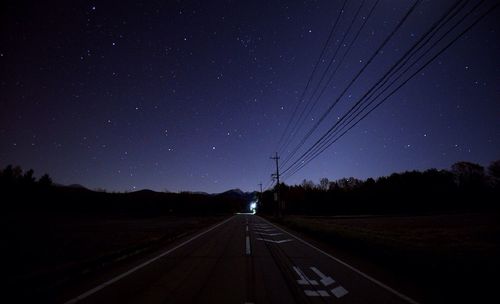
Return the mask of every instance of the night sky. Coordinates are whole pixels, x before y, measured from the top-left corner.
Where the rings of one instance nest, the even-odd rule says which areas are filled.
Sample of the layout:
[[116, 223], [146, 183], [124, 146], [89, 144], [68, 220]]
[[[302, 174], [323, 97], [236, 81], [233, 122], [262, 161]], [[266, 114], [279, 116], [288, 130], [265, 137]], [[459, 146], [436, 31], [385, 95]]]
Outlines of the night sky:
[[[338, 62], [372, 7], [376, 5], [360, 34], [316, 105], [300, 126], [285, 149], [279, 142], [283, 135], [336, 20], [344, 1], [254, 1], [8, 1], [0, 5], [0, 167], [12, 164], [34, 169], [37, 177], [46, 172], [59, 184], [80, 184], [92, 189], [103, 188], [112, 191], [131, 191], [146, 188], [155, 190], [220, 192], [233, 188], [251, 191], [258, 189], [258, 182], [269, 185], [275, 162], [269, 158], [279, 149], [282, 162], [339, 95], [412, 6], [414, 1], [347, 1], [334, 33], [300, 106], [305, 105], [323, 71], [339, 46], [334, 64]], [[376, 177], [406, 170], [445, 169], [461, 159], [485, 165], [500, 157], [500, 26], [500, 9], [496, 9], [339, 140], [285, 182], [291, 184], [307, 179], [317, 182], [322, 176], [334, 179], [351, 176], [361, 178]], [[341, 99], [338, 104], [299, 150], [305, 151], [352, 106], [423, 33], [452, 5], [455, 1], [422, 1]], [[497, 2], [486, 0], [470, 18], [475, 18]], [[479, 1], [469, 1], [462, 15]], [[353, 19], [352, 31], [346, 32]]]

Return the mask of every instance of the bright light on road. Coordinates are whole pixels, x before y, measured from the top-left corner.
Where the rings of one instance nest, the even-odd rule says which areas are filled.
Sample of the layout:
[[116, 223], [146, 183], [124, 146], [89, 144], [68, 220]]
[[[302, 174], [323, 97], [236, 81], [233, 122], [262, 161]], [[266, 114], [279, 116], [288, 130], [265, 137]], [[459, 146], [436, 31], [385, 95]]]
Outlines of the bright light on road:
[[257, 206], [256, 202], [252, 202], [250, 205], [250, 211], [254, 213], [256, 212], [256, 208]]

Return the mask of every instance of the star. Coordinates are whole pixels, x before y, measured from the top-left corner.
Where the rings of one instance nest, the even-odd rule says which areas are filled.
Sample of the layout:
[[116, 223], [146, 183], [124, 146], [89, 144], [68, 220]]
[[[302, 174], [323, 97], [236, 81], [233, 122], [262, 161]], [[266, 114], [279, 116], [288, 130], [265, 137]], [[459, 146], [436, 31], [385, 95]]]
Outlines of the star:
[[[0, 152], [1, 157], [20, 165], [43, 169], [61, 181], [75, 181], [91, 187], [119, 191], [142, 188], [217, 192], [240, 186], [251, 192], [258, 179], [268, 178], [268, 154], [280, 149], [289, 166], [295, 162], [308, 164], [287, 181], [291, 185], [303, 179], [318, 180], [320, 174], [333, 180], [346, 176], [375, 177], [405, 169], [428, 169], [414, 166], [428, 161], [430, 165], [445, 169], [460, 155], [485, 165], [492, 159], [499, 141], [487, 138], [500, 131], [494, 115], [499, 109], [494, 87], [495, 67], [494, 63], [498, 31], [492, 18], [476, 25], [476, 29], [425, 68], [342, 138], [310, 162], [299, 158], [331, 127], [343, 121], [344, 115], [363, 95], [368, 102], [396, 78], [387, 74], [387, 83], [368, 97], [364, 95], [436, 20], [447, 8], [432, 1], [420, 6], [372, 60], [371, 56], [403, 16], [409, 4], [396, 0], [387, 11], [376, 6], [368, 19], [372, 3], [362, 6], [356, 19], [354, 5], [348, 4], [342, 14], [337, 1], [325, 1], [313, 5], [305, 0], [289, 5], [272, 1], [264, 5], [231, 0], [223, 10], [211, 1], [147, 5], [122, 4], [118, 12], [113, 6], [103, 5], [96, 1], [87, 1], [81, 9], [77, 31], [73, 27], [45, 33], [36, 43], [44, 56], [39, 55], [29, 38], [41, 32], [27, 24], [21, 9], [11, 11], [15, 15], [7, 19], [5, 42], [0, 49], [0, 60], [15, 76], [0, 80], [0, 99], [6, 116], [0, 123], [0, 140], [8, 146]], [[41, 5], [39, 14], [58, 24], [64, 21], [61, 12], [71, 13], [75, 9], [70, 2], [61, 2], [57, 10]], [[434, 53], [422, 58], [408, 74], [416, 72]], [[370, 58], [370, 64], [351, 86], [346, 87]], [[373, 106], [406, 78], [406, 74], [375, 101]], [[36, 140], [30, 137], [41, 125], [47, 125], [48, 132], [37, 132]], [[335, 137], [350, 128], [342, 123], [335, 130]], [[323, 113], [338, 100], [338, 105], [320, 121]], [[108, 173], [116, 174], [118, 168], [122, 169], [118, 179], [106, 178]], [[212, 176], [201, 183], [199, 176], [206, 171]], [[365, 113], [352, 113], [353, 123]], [[335, 30], [333, 14], [341, 17]], [[303, 139], [302, 144], [291, 159], [287, 159]], [[340, 156], [350, 157], [349, 167]], [[326, 26], [317, 32], [312, 29], [321, 24]], [[323, 145], [318, 145], [311, 153], [322, 150]], [[26, 29], [18, 36], [16, 28]], [[193, 178], [178, 179], [191, 173]], [[346, 32], [352, 17], [352, 29]], [[306, 135], [317, 124], [317, 129]], [[218, 184], [212, 183], [217, 175]]]

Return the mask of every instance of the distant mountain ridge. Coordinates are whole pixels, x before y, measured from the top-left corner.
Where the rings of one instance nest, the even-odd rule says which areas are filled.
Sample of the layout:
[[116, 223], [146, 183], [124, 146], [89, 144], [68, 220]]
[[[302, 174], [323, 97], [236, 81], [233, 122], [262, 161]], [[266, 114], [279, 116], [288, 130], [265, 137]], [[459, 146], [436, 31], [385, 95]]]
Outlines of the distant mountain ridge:
[[234, 189], [228, 190], [219, 194], [218, 195], [230, 197], [235, 198], [242, 198], [248, 201], [250, 201], [254, 199], [256, 195], [256, 192], [243, 192], [241, 189], [238, 188]]
[[[238, 188], [234, 188], [223, 192], [217, 193], [212, 193], [212, 194], [202, 191], [181, 191], [177, 193], [185, 193], [197, 195], [216, 196], [221, 196], [235, 198], [242, 198], [248, 200], [252, 200], [255, 196], [257, 192], [245, 192]], [[96, 192], [103, 192], [100, 190], [92, 190], [80, 184], [70, 184], [68, 185], [56, 184], [57, 187], [86, 190]], [[133, 193], [138, 195], [145, 194], [155, 194], [172, 193], [168, 192], [157, 191], [149, 189], [140, 189], [142, 190], [133, 191], [128, 193]]]

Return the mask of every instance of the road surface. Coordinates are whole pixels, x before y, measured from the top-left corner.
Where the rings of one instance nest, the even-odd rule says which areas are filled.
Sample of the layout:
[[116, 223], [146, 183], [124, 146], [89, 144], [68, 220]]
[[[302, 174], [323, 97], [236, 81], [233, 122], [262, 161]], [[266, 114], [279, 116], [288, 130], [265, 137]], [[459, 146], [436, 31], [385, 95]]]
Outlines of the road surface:
[[358, 270], [259, 217], [240, 213], [168, 249], [156, 256], [101, 282], [86, 290], [81, 290], [71, 298], [66, 299], [66, 303], [242, 303], [417, 303], [411, 299]]

